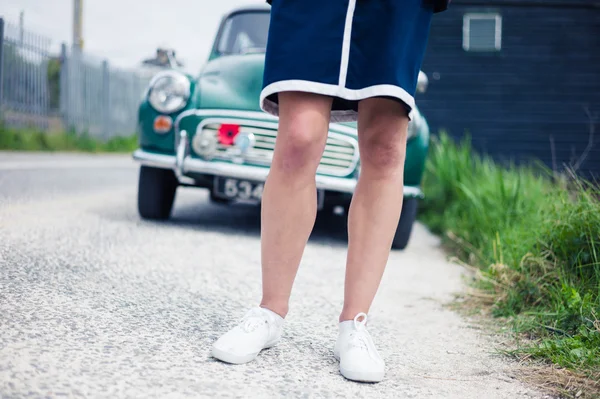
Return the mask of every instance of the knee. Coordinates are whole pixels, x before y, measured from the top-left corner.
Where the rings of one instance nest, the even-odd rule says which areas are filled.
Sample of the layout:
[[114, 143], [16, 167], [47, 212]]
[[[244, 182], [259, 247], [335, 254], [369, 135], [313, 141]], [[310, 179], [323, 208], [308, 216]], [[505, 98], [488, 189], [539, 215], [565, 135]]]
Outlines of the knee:
[[403, 169], [405, 159], [406, 147], [406, 132], [402, 131], [391, 131], [385, 128], [372, 128], [362, 132], [364, 133], [360, 148], [362, 170], [369, 170], [375, 172], [380, 175], [387, 175], [396, 174], [397, 171]]
[[285, 126], [281, 126], [277, 138], [275, 153], [272, 166], [282, 172], [288, 173], [315, 172], [321, 157], [327, 136], [327, 131], [322, 132], [309, 123], [296, 122]]

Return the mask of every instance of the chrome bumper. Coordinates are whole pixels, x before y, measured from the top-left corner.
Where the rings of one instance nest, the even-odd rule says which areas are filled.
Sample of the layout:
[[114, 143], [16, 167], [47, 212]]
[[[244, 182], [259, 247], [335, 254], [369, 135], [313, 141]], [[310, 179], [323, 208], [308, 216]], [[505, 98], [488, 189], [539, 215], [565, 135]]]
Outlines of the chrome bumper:
[[[193, 158], [189, 154], [189, 146], [187, 136], [183, 130], [176, 155], [167, 155], [157, 154], [138, 149], [133, 154], [133, 159], [143, 165], [152, 167], [175, 170], [174, 171], [180, 183], [194, 185], [194, 180], [186, 175], [190, 173], [195, 173], [236, 178], [257, 181], [265, 181], [269, 172], [269, 168], [214, 161], [205, 161]], [[316, 175], [316, 184], [318, 189], [349, 193], [353, 193], [356, 185], [356, 179], [336, 177], [321, 175]], [[404, 197], [423, 197], [422, 192], [419, 187], [411, 186], [404, 186]]]

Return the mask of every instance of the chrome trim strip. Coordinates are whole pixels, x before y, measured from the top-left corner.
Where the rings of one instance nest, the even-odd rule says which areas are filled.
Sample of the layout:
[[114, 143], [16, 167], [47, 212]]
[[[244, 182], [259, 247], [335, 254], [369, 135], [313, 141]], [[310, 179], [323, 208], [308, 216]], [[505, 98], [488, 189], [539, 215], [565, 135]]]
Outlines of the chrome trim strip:
[[176, 154], [175, 163], [175, 173], [179, 181], [184, 184], [193, 184], [195, 183], [193, 179], [185, 176], [185, 172], [184, 168], [185, 160], [189, 154], [189, 141], [187, 135], [187, 131], [182, 130], [180, 134], [179, 147], [178, 145]]
[[[200, 160], [186, 157], [183, 161], [181, 170], [182, 174], [192, 172], [259, 181], [265, 181], [268, 175], [269, 169], [265, 167], [242, 165], [214, 161], [210, 162]], [[143, 165], [168, 169], [175, 169], [177, 164], [175, 156], [170, 156], [151, 153], [138, 149], [133, 154], [134, 159]], [[316, 175], [317, 188], [326, 190], [353, 193], [356, 185], [356, 180], [352, 178], [343, 178], [331, 176]], [[419, 187], [411, 186], [404, 186], [404, 197], [417, 197], [422, 198], [423, 194]], [[183, 184], [190, 184], [193, 180], [186, 176], [182, 176], [187, 180]]]
[[144, 151], [145, 150], [137, 149], [132, 155], [134, 160], [146, 166], [168, 169], [175, 169], [176, 163], [175, 157], [173, 155], [169, 155], [157, 154]]
[[[278, 122], [279, 118], [264, 112], [252, 111], [225, 110], [223, 109], [193, 109], [191, 110], [187, 110], [178, 115], [174, 122], [176, 137], [178, 133], [180, 121], [183, 119], [190, 116], [198, 116], [233, 117], [243, 119], [249, 119], [253, 120], [260, 119]], [[355, 128], [336, 123], [330, 123], [330, 130], [335, 130], [338, 132], [357, 136], [357, 132]]]
[[[269, 173], [269, 169], [265, 167], [261, 167], [245, 165], [239, 165], [220, 162], [207, 162], [199, 159], [187, 158], [184, 164], [184, 171], [195, 171], [222, 176], [260, 181], [265, 181]], [[316, 175], [316, 184], [318, 189], [324, 189], [352, 193], [356, 184], [356, 180], [352, 179], [320, 175]]]
[[214, 116], [233, 117], [237, 117], [243, 119], [265, 119], [274, 121], [278, 121], [278, 118], [264, 112], [248, 111], [225, 110], [221, 109], [193, 109], [191, 110], [187, 110], [178, 115], [175, 121], [175, 132], [179, 131], [179, 126], [182, 119], [191, 116]]

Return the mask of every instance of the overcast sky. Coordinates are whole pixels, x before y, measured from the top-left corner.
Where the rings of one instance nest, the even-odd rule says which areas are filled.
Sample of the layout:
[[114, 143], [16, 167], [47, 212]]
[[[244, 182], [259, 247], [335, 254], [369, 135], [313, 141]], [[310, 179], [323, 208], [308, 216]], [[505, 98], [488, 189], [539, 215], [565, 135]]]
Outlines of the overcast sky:
[[[185, 63], [185, 69], [191, 72], [197, 72], [206, 59], [222, 14], [237, 6], [251, 4], [265, 4], [260, 0], [83, 0], [85, 50], [99, 57], [107, 58], [113, 65], [124, 67], [134, 67], [142, 60], [153, 56], [157, 47], [166, 46], [176, 49], [178, 58]], [[73, 0], [0, 0], [0, 15], [13, 24], [18, 24], [20, 11], [24, 11], [24, 23], [26, 30], [47, 36], [52, 40], [52, 49], [58, 51], [61, 42], [71, 43], [72, 31]]]

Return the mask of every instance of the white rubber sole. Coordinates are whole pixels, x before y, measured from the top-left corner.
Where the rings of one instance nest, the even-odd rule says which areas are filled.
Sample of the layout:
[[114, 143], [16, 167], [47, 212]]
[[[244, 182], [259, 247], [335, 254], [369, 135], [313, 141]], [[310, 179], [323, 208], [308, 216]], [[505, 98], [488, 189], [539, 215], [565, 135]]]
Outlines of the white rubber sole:
[[[373, 383], [380, 382], [384, 379], [385, 371], [366, 372], [362, 371], [351, 370], [345, 369], [340, 365], [340, 372], [346, 379], [358, 382], [368, 382]], [[334, 356], [339, 362], [340, 360], [339, 354], [334, 351]]]
[[346, 379], [358, 382], [368, 382], [372, 383], [381, 382], [384, 378], [385, 371], [377, 372], [365, 372], [350, 370], [346, 370], [340, 366], [340, 372]]
[[255, 359], [262, 350], [271, 348], [279, 343], [279, 340], [267, 343], [264, 348], [257, 352], [243, 355], [239, 355], [231, 353], [225, 350], [220, 349], [214, 346], [212, 347], [211, 356], [221, 361], [232, 364], [244, 364], [250, 362]]

